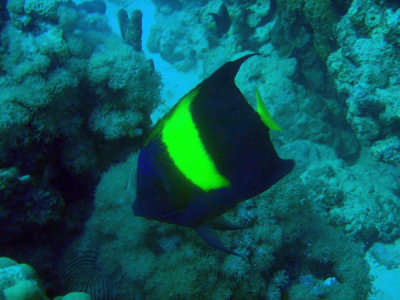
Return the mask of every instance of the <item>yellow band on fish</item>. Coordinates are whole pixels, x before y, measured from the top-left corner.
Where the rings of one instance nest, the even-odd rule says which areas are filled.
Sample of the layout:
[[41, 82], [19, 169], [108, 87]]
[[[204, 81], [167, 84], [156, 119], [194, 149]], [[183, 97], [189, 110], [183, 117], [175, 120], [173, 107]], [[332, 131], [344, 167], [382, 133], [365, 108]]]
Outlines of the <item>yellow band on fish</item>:
[[227, 187], [231, 184], [228, 179], [219, 173], [212, 159], [207, 152], [203, 144], [198, 131], [192, 117], [190, 109], [191, 104], [198, 94], [199, 90], [195, 89], [183, 98], [181, 102], [175, 109], [173, 113], [165, 123], [162, 133], [162, 140], [165, 145], [170, 156], [179, 170], [193, 183], [205, 191], [209, 191], [213, 189], [218, 189], [223, 187]]

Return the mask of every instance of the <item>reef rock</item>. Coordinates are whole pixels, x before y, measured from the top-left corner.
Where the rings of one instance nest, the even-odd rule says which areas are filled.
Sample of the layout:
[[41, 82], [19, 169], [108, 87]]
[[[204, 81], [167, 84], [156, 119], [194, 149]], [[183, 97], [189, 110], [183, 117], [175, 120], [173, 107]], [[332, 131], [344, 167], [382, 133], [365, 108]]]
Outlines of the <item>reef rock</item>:
[[[400, 88], [398, 73], [400, 66], [400, 54], [398, 50], [399, 34], [398, 30], [399, 16], [399, 10], [395, 11], [382, 2], [367, 0], [354, 0], [351, 5], [346, 15], [343, 16], [337, 26], [339, 49], [330, 55], [327, 61], [328, 68], [336, 84], [337, 90], [344, 98], [348, 107], [347, 120], [351, 125], [361, 143], [368, 147], [374, 144], [371, 150], [376, 158], [384, 160], [384, 154], [377, 148], [384, 144], [379, 142], [400, 135], [397, 130], [400, 118], [399, 94]], [[390, 151], [396, 152], [389, 156], [394, 157], [399, 156], [398, 150], [395, 145]]]

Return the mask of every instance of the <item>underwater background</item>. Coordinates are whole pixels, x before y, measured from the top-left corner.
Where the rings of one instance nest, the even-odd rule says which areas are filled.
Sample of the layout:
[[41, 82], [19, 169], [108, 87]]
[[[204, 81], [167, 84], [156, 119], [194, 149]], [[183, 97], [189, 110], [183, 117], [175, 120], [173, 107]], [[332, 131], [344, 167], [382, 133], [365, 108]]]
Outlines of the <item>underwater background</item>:
[[[400, 299], [400, 35], [400, 5], [398, 1], [380, 0], [211, 0], [111, 0], [107, 1], [35, 0], [0, 0], [0, 299], [40, 300], [70, 294], [60, 299]], [[192, 229], [171, 225], [134, 216], [127, 188], [134, 190], [138, 154], [152, 127], [179, 99], [226, 62], [253, 52], [262, 53], [244, 63], [235, 81], [250, 104], [255, 108], [257, 87], [271, 114], [283, 130], [271, 132], [271, 139], [280, 157], [295, 159], [296, 167], [290, 174], [262, 194], [241, 203], [226, 215], [229, 220], [252, 223], [250, 228], [218, 234], [225, 244], [249, 257], [249, 261], [214, 249], [202, 241]]]

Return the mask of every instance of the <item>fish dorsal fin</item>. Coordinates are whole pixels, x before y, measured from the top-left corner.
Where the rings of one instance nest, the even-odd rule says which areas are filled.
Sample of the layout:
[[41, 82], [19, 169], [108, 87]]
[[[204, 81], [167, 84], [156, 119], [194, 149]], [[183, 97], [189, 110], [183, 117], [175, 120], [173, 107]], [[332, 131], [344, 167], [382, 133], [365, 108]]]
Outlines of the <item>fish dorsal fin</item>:
[[242, 64], [249, 58], [256, 55], [261, 55], [258, 53], [253, 53], [240, 57], [240, 58], [230, 62], [225, 63], [225, 64], [214, 72], [208, 79], [208, 81], [211, 81], [218, 85], [219, 85], [223, 86], [223, 82], [229, 81], [233, 83], [236, 76]]
[[282, 130], [279, 125], [275, 122], [270, 113], [266, 107], [258, 88], [256, 88], [257, 100], [257, 112], [259, 115], [264, 124], [269, 128], [275, 130], [282, 131]]

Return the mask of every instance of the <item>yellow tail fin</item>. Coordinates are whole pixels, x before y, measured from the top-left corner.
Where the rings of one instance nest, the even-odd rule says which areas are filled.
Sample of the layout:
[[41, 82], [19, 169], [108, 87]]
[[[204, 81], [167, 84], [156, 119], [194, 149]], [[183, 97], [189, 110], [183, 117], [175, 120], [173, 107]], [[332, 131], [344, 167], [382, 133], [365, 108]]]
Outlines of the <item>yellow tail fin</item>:
[[261, 119], [266, 126], [271, 129], [275, 130], [282, 131], [282, 130], [278, 124], [274, 121], [270, 113], [266, 107], [263, 100], [258, 88], [256, 88], [257, 100], [257, 111]]

